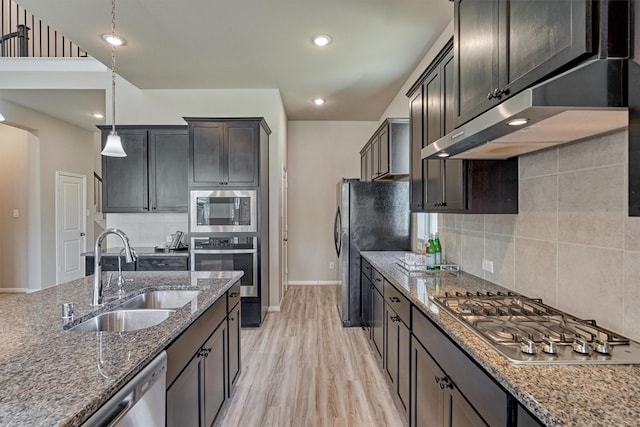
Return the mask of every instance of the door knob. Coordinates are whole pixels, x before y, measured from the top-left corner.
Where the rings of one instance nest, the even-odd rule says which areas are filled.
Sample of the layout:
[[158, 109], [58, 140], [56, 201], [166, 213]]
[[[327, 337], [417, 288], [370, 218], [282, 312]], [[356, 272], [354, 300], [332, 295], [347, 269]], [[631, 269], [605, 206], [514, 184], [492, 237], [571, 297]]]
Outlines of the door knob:
[[82, 232], [80, 234], [81, 237], [86, 236], [86, 233]]

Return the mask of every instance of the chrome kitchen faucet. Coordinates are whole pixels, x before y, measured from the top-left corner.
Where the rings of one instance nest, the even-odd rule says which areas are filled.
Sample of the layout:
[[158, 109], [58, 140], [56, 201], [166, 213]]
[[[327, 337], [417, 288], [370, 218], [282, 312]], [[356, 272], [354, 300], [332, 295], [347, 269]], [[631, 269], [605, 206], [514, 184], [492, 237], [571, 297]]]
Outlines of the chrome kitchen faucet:
[[137, 259], [137, 255], [131, 244], [127, 235], [121, 230], [114, 228], [109, 228], [102, 232], [98, 237], [95, 244], [94, 265], [94, 286], [92, 298], [92, 306], [103, 306], [103, 290], [102, 267], [102, 252], [101, 248], [102, 242], [108, 234], [114, 234], [118, 236], [122, 239], [124, 245], [125, 257], [127, 263], [133, 262]]

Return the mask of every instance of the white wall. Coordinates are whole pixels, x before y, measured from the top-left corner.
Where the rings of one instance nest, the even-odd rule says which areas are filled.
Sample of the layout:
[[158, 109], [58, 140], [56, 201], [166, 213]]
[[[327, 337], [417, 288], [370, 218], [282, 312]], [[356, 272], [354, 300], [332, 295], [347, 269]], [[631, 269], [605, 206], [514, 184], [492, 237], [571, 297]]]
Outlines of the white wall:
[[[27, 276], [29, 208], [28, 202], [30, 177], [29, 172], [29, 141], [27, 132], [10, 126], [0, 124], [0, 169], [0, 230], [3, 237], [0, 241], [0, 287], [4, 290], [13, 290], [26, 287], [28, 282]], [[18, 210], [19, 215], [18, 219], [13, 217], [13, 210]]]
[[288, 260], [290, 284], [311, 283], [337, 283], [338, 278], [337, 270], [329, 270], [329, 262], [337, 262], [333, 239], [333, 224], [336, 207], [336, 184], [342, 178], [360, 178], [360, 150], [379, 126], [376, 122], [337, 122], [315, 121], [290, 121], [288, 128], [288, 166], [289, 188], [288, 196], [289, 234], [289, 255]]
[[[56, 272], [55, 193], [55, 171], [70, 172], [87, 176], [87, 183], [92, 182], [93, 164], [93, 133], [43, 114], [5, 101], [0, 101], [0, 109], [8, 120], [6, 124], [27, 130], [29, 175], [28, 191], [29, 207], [28, 215], [29, 221], [28, 274], [27, 283], [13, 284], [13, 288], [38, 289], [56, 285]], [[93, 200], [93, 186], [88, 184], [87, 193], [88, 204]], [[87, 241], [93, 240], [92, 231], [89, 227], [87, 231]]]

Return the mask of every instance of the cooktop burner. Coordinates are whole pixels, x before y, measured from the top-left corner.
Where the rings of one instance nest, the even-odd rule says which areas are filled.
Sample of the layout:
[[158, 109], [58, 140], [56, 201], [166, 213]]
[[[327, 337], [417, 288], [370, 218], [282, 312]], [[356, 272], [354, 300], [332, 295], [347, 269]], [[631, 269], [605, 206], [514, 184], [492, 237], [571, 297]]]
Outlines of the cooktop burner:
[[599, 326], [592, 320], [583, 320], [544, 304], [541, 299], [534, 299], [511, 293], [458, 293], [432, 297], [435, 302], [463, 323], [487, 343], [514, 363], [527, 364], [640, 364], [640, 344]]

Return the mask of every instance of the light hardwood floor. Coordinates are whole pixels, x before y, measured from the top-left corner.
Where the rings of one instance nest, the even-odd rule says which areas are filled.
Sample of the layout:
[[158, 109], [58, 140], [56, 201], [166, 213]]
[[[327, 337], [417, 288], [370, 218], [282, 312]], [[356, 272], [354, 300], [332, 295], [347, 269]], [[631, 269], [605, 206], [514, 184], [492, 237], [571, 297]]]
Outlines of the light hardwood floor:
[[343, 328], [338, 314], [339, 286], [290, 286], [283, 300], [280, 313], [269, 313], [261, 329], [242, 329], [242, 373], [227, 411], [219, 424], [224, 427], [239, 426], [247, 427], [258, 426], [402, 426], [403, 422], [392, 400], [389, 389], [361, 328]]

